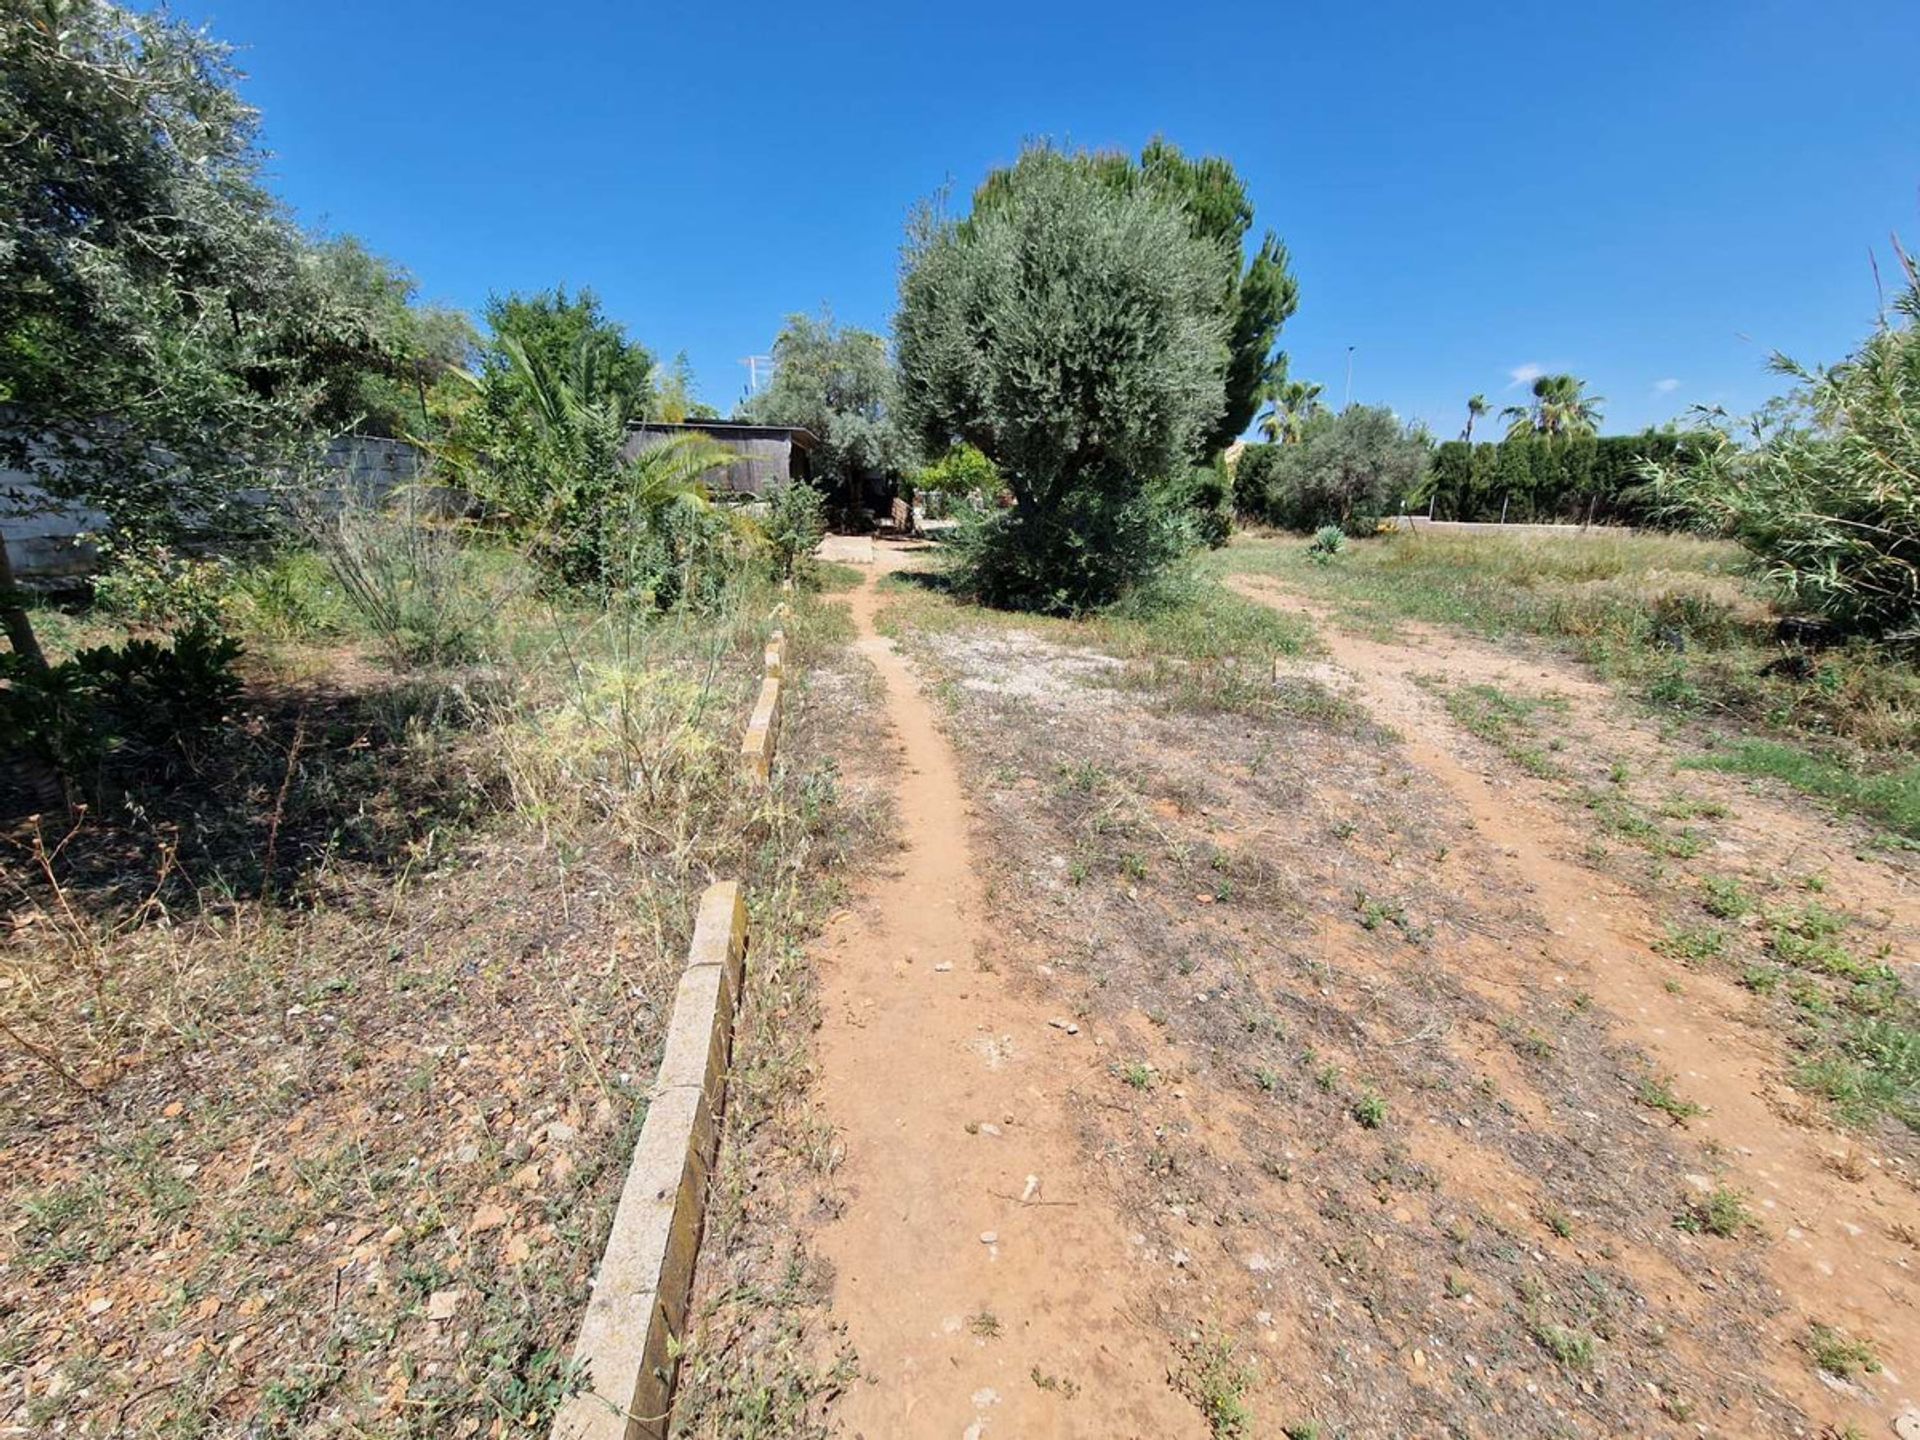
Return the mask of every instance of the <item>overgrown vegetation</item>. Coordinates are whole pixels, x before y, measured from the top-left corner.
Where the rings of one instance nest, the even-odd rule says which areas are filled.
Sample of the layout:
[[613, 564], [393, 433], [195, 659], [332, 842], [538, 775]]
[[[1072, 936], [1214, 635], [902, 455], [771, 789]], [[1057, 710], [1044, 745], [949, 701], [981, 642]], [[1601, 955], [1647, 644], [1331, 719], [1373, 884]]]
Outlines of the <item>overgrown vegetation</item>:
[[1650, 707], [1711, 726], [1699, 764], [1777, 778], [1872, 818], [1900, 835], [1920, 838], [1920, 674], [1901, 656], [1864, 643], [1815, 649], [1784, 632], [1737, 550], [1727, 544], [1678, 535], [1538, 537], [1397, 535], [1349, 547], [1339, 566], [1312, 566], [1293, 546], [1239, 545], [1211, 563], [1220, 570], [1276, 573], [1329, 595], [1358, 615], [1389, 621], [1402, 617], [1459, 626], [1483, 635], [1530, 634], [1560, 640], [1607, 678], [1624, 683]]
[[1755, 418], [1751, 444], [1735, 444], [1729, 435], [1693, 463], [1674, 461], [1649, 467], [1655, 492], [1695, 521], [1729, 535], [1755, 559], [1765, 576], [1791, 603], [1822, 615], [1844, 630], [1911, 647], [1920, 642], [1920, 399], [1920, 266], [1900, 252], [1905, 283], [1892, 308], [1856, 353], [1837, 365], [1815, 370], [1776, 355], [1775, 370], [1801, 381], [1804, 423], [1789, 408], [1784, 419]]

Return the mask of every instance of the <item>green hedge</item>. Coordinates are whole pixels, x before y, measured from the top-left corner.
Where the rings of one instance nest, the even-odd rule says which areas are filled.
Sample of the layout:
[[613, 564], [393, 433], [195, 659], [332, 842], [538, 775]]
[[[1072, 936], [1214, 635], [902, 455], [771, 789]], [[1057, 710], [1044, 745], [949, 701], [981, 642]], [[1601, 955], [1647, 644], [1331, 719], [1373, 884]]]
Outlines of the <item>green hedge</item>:
[[1651, 430], [1639, 435], [1547, 439], [1524, 437], [1493, 443], [1444, 442], [1437, 447], [1423, 501], [1431, 501], [1434, 519], [1496, 522], [1503, 516], [1512, 523], [1585, 522], [1652, 526], [1663, 522], [1651, 497], [1641, 494], [1640, 466], [1647, 461], [1664, 463], [1693, 457], [1711, 437]]

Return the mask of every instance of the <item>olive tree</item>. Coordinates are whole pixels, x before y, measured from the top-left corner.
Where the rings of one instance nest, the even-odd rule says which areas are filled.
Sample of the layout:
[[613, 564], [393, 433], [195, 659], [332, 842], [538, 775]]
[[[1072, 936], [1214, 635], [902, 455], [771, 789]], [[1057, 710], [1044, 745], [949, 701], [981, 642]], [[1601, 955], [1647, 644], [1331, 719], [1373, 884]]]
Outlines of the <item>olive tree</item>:
[[962, 578], [989, 602], [1070, 613], [1107, 603], [1163, 567], [1193, 541], [1176, 491], [1224, 408], [1229, 328], [1218, 300], [1237, 261], [1221, 246], [1196, 239], [1181, 212], [1150, 192], [1108, 185], [1071, 157], [1036, 147], [1003, 176], [993, 204], [959, 225], [927, 210], [909, 233], [895, 327], [902, 417], [931, 454], [962, 441], [977, 448], [997, 466], [1014, 503], [979, 522], [963, 540]]
[[1242, 510], [1265, 522], [1307, 532], [1329, 524], [1360, 531], [1386, 516], [1421, 484], [1428, 466], [1431, 446], [1425, 434], [1401, 424], [1387, 408], [1352, 405], [1335, 417], [1322, 416], [1307, 425], [1299, 442], [1252, 447], [1243, 455], [1236, 478], [1236, 498]]
[[[416, 375], [391, 352], [379, 318], [409, 303], [398, 276], [344, 246], [312, 246], [261, 183], [256, 115], [238, 95], [229, 49], [161, 11], [137, 11], [100, 0], [0, 0], [0, 343], [0, 466], [30, 474], [38, 490], [0, 494], [10, 506], [67, 501], [104, 514], [110, 538], [138, 543], [254, 515], [234, 497], [311, 454], [326, 423], [351, 424], [362, 372]], [[37, 667], [40, 652], [0, 550], [0, 616], [15, 652]], [[452, 332], [433, 342], [452, 359], [462, 340]]]
[[816, 318], [801, 314], [789, 315], [773, 346], [774, 376], [766, 387], [749, 397], [740, 408], [740, 418], [757, 423], [805, 427], [824, 443], [815, 461], [822, 479], [835, 488], [865, 472], [898, 473], [912, 468], [917, 458], [894, 421], [895, 376], [883, 336], [837, 323], [829, 313]]

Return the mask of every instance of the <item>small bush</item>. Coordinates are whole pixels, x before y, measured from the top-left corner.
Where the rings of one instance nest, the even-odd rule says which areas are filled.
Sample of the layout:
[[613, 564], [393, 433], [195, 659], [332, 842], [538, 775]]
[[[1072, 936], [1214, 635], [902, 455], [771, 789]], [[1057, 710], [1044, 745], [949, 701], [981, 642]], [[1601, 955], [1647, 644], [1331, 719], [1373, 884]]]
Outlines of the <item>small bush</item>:
[[231, 589], [228, 567], [216, 560], [191, 558], [165, 546], [112, 546], [102, 543], [104, 566], [93, 582], [95, 607], [128, 621], [164, 629], [220, 628]]
[[762, 529], [772, 553], [776, 578], [792, 578], [799, 561], [811, 555], [826, 531], [826, 500], [822, 493], [810, 485], [796, 481], [775, 486], [767, 497], [767, 511], [762, 521]]
[[202, 623], [180, 632], [169, 647], [148, 639], [135, 639], [122, 646], [84, 649], [70, 659], [42, 671], [10, 654], [0, 659], [0, 737], [52, 767], [83, 796], [98, 797], [119, 772], [165, 762], [165, 751], [177, 756], [218, 725], [242, 690], [233, 667], [241, 651], [238, 642]]

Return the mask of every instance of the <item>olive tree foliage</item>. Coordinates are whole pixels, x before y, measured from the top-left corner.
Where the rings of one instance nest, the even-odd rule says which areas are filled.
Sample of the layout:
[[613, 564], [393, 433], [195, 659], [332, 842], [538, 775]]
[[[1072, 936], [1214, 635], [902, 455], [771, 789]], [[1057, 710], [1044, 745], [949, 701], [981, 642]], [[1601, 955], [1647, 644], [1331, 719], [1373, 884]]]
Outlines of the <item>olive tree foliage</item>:
[[[1145, 146], [1136, 161], [1119, 152], [1077, 154], [1071, 160], [1116, 190], [1147, 195], [1179, 211], [1195, 240], [1221, 247], [1231, 259], [1220, 272], [1217, 302], [1227, 328], [1228, 359], [1223, 379], [1223, 406], [1215, 423], [1200, 441], [1195, 460], [1211, 457], [1236, 440], [1252, 420], [1271, 386], [1285, 376], [1286, 359], [1274, 350], [1282, 328], [1298, 307], [1298, 287], [1285, 245], [1269, 230], [1249, 257], [1243, 252], [1254, 221], [1254, 206], [1231, 162], [1217, 156], [1190, 158], [1165, 138], [1156, 137]], [[992, 211], [1012, 189], [1019, 166], [993, 171], [975, 194], [974, 217]]]
[[[0, 417], [0, 465], [29, 474], [44, 495], [103, 513], [106, 539], [123, 549], [260, 520], [236, 492], [292, 475], [317, 454], [329, 428], [351, 428], [380, 397], [362, 391], [368, 373], [408, 384], [419, 403], [427, 375], [413, 372], [411, 347], [453, 361], [463, 338], [448, 317], [397, 336], [391, 323], [412, 301], [410, 281], [346, 242], [309, 243], [261, 183], [256, 114], [239, 98], [229, 48], [160, 11], [140, 12], [97, 0], [0, 0]], [[15, 650], [37, 664], [38, 646], [0, 557], [0, 615]], [[25, 493], [0, 494], [0, 504], [42, 503]]]
[[1401, 424], [1388, 408], [1354, 405], [1335, 416], [1322, 416], [1307, 425], [1297, 442], [1252, 446], [1241, 456], [1234, 491], [1242, 511], [1264, 522], [1302, 531], [1333, 525], [1350, 532], [1363, 531], [1389, 514], [1422, 484], [1432, 448], [1425, 434]]
[[1742, 546], [1791, 602], [1816, 611], [1849, 632], [1910, 644], [1920, 640], [1920, 267], [1901, 253], [1906, 282], [1889, 313], [1854, 354], [1835, 366], [1813, 369], [1776, 355], [1773, 367], [1799, 382], [1798, 393], [1755, 418], [1745, 444], [1730, 434], [1695, 458], [1648, 464], [1644, 470], [1656, 499], [1707, 528], [1726, 534]]
[[964, 538], [963, 580], [990, 602], [1069, 613], [1105, 604], [1161, 569], [1193, 541], [1175, 492], [1223, 408], [1228, 326], [1217, 302], [1233, 259], [1219, 246], [1194, 240], [1182, 213], [1141, 190], [1109, 185], [1078, 160], [1044, 147], [1023, 154], [992, 205], [960, 225], [924, 211], [908, 236], [895, 331], [903, 417], [932, 454], [964, 441], [994, 461], [1014, 500], [1011, 508], [989, 516]]
[[0, 400], [8, 409], [0, 434], [8, 465], [30, 470], [48, 492], [102, 509], [118, 524], [166, 523], [180, 500], [216, 507], [238, 467], [284, 454], [319, 387], [300, 385], [285, 335], [285, 302], [300, 289], [297, 237], [259, 183], [254, 114], [238, 98], [226, 48], [162, 14], [141, 15], [93, 0], [0, 0], [0, 215]]
[[753, 423], [805, 427], [824, 443], [815, 458], [821, 478], [835, 487], [863, 472], [898, 474], [912, 469], [918, 454], [895, 422], [896, 378], [883, 336], [837, 323], [829, 313], [816, 318], [801, 313], [789, 316], [773, 345], [774, 375], [769, 383], [742, 403], [738, 417]]

